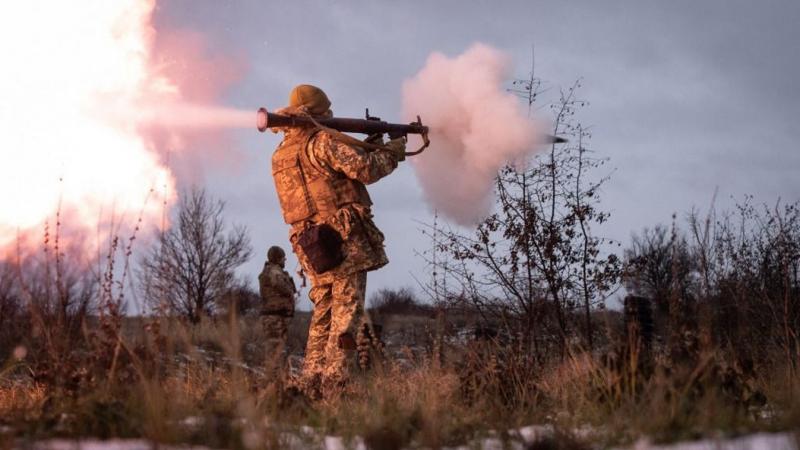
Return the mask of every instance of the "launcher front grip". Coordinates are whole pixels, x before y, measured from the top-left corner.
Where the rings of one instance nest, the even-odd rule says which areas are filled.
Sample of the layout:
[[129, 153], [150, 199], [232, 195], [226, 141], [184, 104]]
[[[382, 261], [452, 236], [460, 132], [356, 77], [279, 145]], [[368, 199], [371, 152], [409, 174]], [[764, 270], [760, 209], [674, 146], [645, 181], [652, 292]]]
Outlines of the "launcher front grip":
[[261, 133], [271, 128], [314, 127], [319, 125], [348, 133], [357, 133], [369, 135], [385, 133], [392, 137], [403, 136], [410, 134], [419, 134], [423, 140], [423, 144], [417, 151], [405, 153], [409, 156], [419, 154], [431, 144], [428, 138], [429, 128], [423, 125], [419, 116], [417, 116], [417, 121], [409, 124], [401, 124], [391, 123], [379, 120], [369, 119], [341, 118], [313, 118], [301, 116], [289, 116], [272, 113], [263, 107], [257, 110], [257, 128]]

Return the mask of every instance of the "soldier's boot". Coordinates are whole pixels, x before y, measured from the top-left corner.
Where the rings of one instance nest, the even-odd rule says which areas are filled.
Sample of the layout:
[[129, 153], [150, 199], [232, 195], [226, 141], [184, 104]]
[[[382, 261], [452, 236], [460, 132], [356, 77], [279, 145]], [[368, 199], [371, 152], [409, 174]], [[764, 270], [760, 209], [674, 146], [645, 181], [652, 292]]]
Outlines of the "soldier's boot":
[[338, 339], [336, 339], [335, 350], [330, 349], [326, 354], [326, 364], [322, 372], [321, 381], [321, 389], [323, 398], [328, 399], [335, 398], [349, 391], [351, 375], [357, 363], [356, 358], [357, 353], [356, 348], [356, 341], [348, 331], [339, 335]]
[[286, 389], [287, 395], [294, 397], [303, 397], [310, 401], [316, 401], [322, 399], [322, 376], [319, 372], [312, 374], [303, 374], [299, 376], [290, 378], [286, 384]]

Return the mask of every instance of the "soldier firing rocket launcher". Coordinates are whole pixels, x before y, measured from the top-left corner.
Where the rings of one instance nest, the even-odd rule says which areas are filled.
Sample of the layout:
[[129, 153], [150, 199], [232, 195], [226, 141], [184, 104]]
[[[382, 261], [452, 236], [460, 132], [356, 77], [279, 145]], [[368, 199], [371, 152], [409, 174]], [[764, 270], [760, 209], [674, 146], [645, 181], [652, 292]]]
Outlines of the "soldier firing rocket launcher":
[[[390, 123], [369, 115], [370, 110], [366, 109], [366, 119], [344, 118], [313, 118], [309, 116], [288, 116], [269, 112], [266, 108], [262, 107], [257, 112], [257, 128], [261, 133], [272, 127], [322, 127], [336, 130], [341, 133], [347, 132], [373, 135], [386, 133], [392, 139], [405, 136], [409, 134], [419, 134], [422, 138], [423, 144], [418, 150], [411, 152], [406, 152], [406, 156], [417, 155], [426, 149], [430, 144], [428, 136], [429, 128], [423, 125], [418, 115], [416, 121], [409, 124], [402, 124]], [[543, 143], [565, 143], [566, 139], [555, 136], [545, 135]], [[360, 144], [370, 147], [369, 142]]]

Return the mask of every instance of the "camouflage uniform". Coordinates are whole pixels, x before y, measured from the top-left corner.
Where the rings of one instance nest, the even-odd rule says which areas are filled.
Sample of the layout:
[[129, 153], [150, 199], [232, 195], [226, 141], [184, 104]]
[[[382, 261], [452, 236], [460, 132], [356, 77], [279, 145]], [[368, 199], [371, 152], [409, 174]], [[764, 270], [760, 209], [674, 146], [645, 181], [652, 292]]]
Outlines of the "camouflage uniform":
[[279, 264], [272, 262], [267, 262], [259, 277], [260, 292], [262, 299], [262, 324], [268, 346], [274, 357], [283, 356], [287, 335], [288, 325], [294, 315], [295, 305], [294, 295], [296, 291], [293, 279]]
[[[372, 183], [389, 174], [397, 167], [398, 159], [390, 152], [381, 150], [370, 152], [339, 142], [327, 130], [305, 129], [284, 129], [285, 137], [272, 156], [272, 171], [285, 221], [291, 225], [290, 241], [304, 271], [308, 275], [312, 285], [309, 295], [314, 307], [306, 350], [303, 377], [307, 380], [321, 379], [326, 386], [338, 385], [346, 379], [348, 366], [356, 348], [355, 335], [362, 320], [366, 283], [366, 272], [382, 267], [388, 262], [383, 245], [384, 237], [373, 222], [370, 207], [372, 203], [364, 185]], [[340, 234], [343, 240], [344, 261], [335, 268], [323, 273], [315, 273], [306, 255], [298, 244], [299, 234], [309, 226], [323, 223], [328, 224]]]

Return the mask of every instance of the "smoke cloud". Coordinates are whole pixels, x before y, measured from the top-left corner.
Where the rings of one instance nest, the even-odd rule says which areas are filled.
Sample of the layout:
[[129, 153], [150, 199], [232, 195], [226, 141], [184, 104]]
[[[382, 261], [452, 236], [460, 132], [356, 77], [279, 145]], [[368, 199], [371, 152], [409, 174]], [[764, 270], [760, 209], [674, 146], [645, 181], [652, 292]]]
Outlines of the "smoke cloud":
[[423, 68], [412, 78], [403, 83], [403, 115], [408, 121], [419, 115], [430, 128], [431, 147], [419, 156], [411, 159], [429, 205], [460, 225], [473, 225], [491, 212], [494, 178], [500, 168], [533, 152], [537, 141], [537, 129], [534, 122], [528, 118], [514, 95], [505, 91], [504, 82], [508, 80], [510, 69], [510, 57], [503, 52], [483, 44], [476, 44], [460, 55], [452, 59], [440, 53], [431, 54]]

